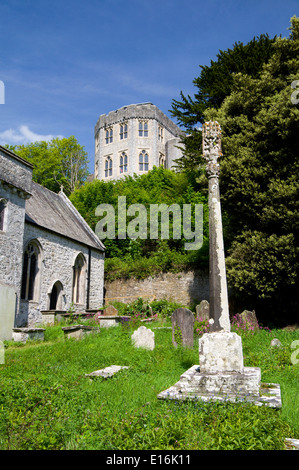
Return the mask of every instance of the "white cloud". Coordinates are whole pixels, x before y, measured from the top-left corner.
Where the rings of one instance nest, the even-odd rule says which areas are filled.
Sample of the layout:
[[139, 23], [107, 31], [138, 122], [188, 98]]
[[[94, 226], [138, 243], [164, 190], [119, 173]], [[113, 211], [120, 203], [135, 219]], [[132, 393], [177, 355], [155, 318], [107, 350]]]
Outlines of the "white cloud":
[[30, 130], [28, 126], [25, 125], [21, 125], [18, 130], [8, 129], [0, 133], [0, 144], [20, 145], [38, 141], [49, 141], [56, 137], [63, 138], [63, 136], [59, 135], [54, 135], [50, 134], [46, 135], [38, 134]]

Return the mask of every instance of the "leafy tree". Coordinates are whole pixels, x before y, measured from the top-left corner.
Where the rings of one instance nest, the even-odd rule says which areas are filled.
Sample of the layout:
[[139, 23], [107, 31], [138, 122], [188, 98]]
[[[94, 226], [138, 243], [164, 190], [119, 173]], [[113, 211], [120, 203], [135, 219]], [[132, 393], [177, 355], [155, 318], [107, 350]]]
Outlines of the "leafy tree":
[[200, 160], [201, 144], [201, 133], [198, 129], [199, 124], [203, 123], [205, 118], [204, 113], [209, 108], [218, 109], [226, 98], [232, 92], [234, 84], [234, 74], [241, 73], [256, 78], [260, 75], [264, 63], [268, 61], [273, 53], [273, 44], [276, 38], [270, 39], [267, 34], [262, 34], [260, 37], [255, 37], [245, 45], [241, 42], [236, 42], [231, 49], [224, 51], [220, 50], [215, 61], [212, 60], [210, 65], [200, 66], [201, 70], [200, 76], [193, 80], [196, 90], [193, 98], [189, 95], [185, 96], [182, 91], [180, 92], [181, 100], [173, 100], [172, 105], [171, 114], [186, 131], [186, 135], [182, 139], [185, 149], [185, 155], [177, 163], [179, 167], [193, 171], [197, 168]]
[[228, 214], [230, 231], [226, 233], [226, 243], [230, 248], [227, 262], [228, 280], [238, 298], [248, 304], [253, 308], [257, 307], [261, 315], [273, 318], [295, 319], [298, 311], [296, 284], [298, 277], [298, 186], [297, 176], [299, 168], [298, 153], [299, 107], [291, 102], [292, 84], [299, 76], [299, 19], [294, 16], [291, 20], [291, 33], [289, 38], [277, 38], [273, 46], [274, 51], [272, 56], [264, 66], [258, 78], [239, 73], [234, 76], [233, 90], [218, 110], [206, 110], [205, 119], [217, 119], [221, 125], [223, 134], [222, 144], [224, 157], [221, 163], [220, 185], [224, 211]]
[[58, 192], [62, 185], [66, 194], [70, 194], [85, 181], [88, 174], [88, 167], [87, 152], [85, 152], [84, 147], [79, 144], [73, 135], [68, 138], [54, 138], [49, 142], [43, 141], [39, 141], [25, 145], [13, 146], [9, 145], [8, 148], [29, 162], [33, 165], [33, 180], [53, 191]]
[[[204, 240], [206, 245], [208, 237], [207, 206], [206, 208], [207, 198], [191, 185], [185, 173], [179, 173], [159, 167], [155, 167], [145, 175], [128, 176], [120, 180], [106, 182], [98, 180], [88, 183], [73, 193], [70, 198], [72, 202], [94, 231], [99, 218], [95, 212], [98, 205], [106, 203], [112, 205], [115, 211], [116, 227], [116, 239], [107, 238], [103, 240], [106, 247], [106, 254], [107, 258], [116, 257], [131, 260], [159, 255], [169, 255], [171, 251], [184, 254], [186, 241], [182, 224], [181, 229], [182, 238], [174, 240], [173, 233], [174, 218], [170, 215], [170, 233], [169, 240], [162, 239], [159, 231], [157, 239], [151, 239], [149, 230], [150, 226], [149, 214], [150, 204], [164, 204], [168, 207], [177, 203], [182, 210], [183, 204], [190, 204], [192, 208], [191, 219], [192, 229], [194, 229], [195, 204], [204, 204]], [[127, 208], [133, 204], [141, 204], [147, 209], [147, 238], [133, 240], [128, 237], [122, 240], [118, 238], [119, 219], [118, 208], [118, 196], [125, 196]], [[135, 218], [135, 214], [131, 217], [127, 216], [127, 222]]]

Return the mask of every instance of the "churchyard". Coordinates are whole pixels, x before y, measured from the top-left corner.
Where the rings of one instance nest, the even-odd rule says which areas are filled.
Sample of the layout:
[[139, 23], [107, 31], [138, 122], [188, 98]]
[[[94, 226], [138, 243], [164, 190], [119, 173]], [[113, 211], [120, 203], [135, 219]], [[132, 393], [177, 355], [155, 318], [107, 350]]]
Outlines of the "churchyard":
[[[299, 339], [299, 329], [269, 330], [251, 322], [243, 322], [241, 316], [232, 319], [232, 330], [242, 337], [245, 367], [260, 367], [262, 383], [280, 384], [282, 405], [279, 409], [264, 405], [258, 406], [244, 399], [231, 402], [174, 399], [170, 400], [159, 399], [158, 395], [174, 385], [188, 369], [198, 363], [198, 342], [208, 327], [207, 321], [193, 310], [193, 344], [183, 344], [183, 330], [178, 327], [178, 315], [171, 317], [178, 306], [165, 301], [147, 303], [141, 299], [129, 305], [117, 304], [117, 313], [123, 319], [111, 327], [100, 326], [99, 318], [72, 318], [44, 326], [44, 339], [29, 339], [25, 341], [5, 341], [4, 363], [0, 365], [1, 376], [0, 405], [0, 448], [14, 450], [40, 449], [55, 450], [193, 450], [280, 450], [292, 448], [289, 440], [299, 437], [299, 419], [298, 394], [299, 366], [294, 345]], [[84, 325], [85, 334], [70, 338], [65, 331], [78, 331], [77, 325]], [[143, 344], [141, 332], [147, 332], [147, 342]]]

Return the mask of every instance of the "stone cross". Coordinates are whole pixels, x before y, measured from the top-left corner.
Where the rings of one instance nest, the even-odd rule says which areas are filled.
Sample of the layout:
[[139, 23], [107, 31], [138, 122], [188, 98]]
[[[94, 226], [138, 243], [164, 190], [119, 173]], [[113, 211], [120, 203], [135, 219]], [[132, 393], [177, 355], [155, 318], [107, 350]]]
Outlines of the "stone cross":
[[206, 169], [209, 182], [209, 262], [210, 316], [210, 330], [213, 332], [221, 331], [230, 332], [230, 326], [225, 261], [223, 237], [219, 185], [219, 167], [218, 158], [222, 156], [221, 143], [221, 127], [217, 121], [210, 121], [203, 124], [202, 128], [203, 156], [207, 162]]

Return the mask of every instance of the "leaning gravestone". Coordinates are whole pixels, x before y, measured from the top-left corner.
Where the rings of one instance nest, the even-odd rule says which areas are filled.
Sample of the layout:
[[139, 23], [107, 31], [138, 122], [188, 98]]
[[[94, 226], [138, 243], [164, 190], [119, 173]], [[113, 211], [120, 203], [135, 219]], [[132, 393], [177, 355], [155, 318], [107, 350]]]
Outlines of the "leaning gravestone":
[[126, 366], [123, 366], [113, 365], [103, 369], [95, 371], [89, 374], [85, 374], [85, 377], [92, 377], [90, 378], [98, 377], [109, 378], [111, 377], [118, 372], [123, 369], [127, 369], [130, 367]]
[[141, 326], [132, 334], [131, 338], [133, 343], [135, 347], [139, 348], [143, 348], [147, 349], [152, 350], [155, 348], [155, 335], [153, 331], [143, 326]]
[[177, 308], [173, 313], [171, 318], [172, 324], [172, 341], [174, 346], [182, 345], [184, 347], [190, 348], [192, 349], [194, 345], [194, 322], [195, 320], [194, 315], [189, 309], [185, 308]]
[[259, 327], [257, 318], [254, 310], [252, 311], [244, 310], [240, 315], [241, 318], [243, 322], [244, 323], [248, 326], [254, 329], [258, 329]]
[[118, 310], [112, 305], [107, 305], [109, 306], [105, 308], [103, 312], [103, 315], [106, 316], [117, 316], [118, 314]]
[[206, 300], [202, 300], [199, 305], [196, 306], [196, 316], [197, 318], [203, 320], [201, 321], [208, 320], [209, 320], [209, 302]]

